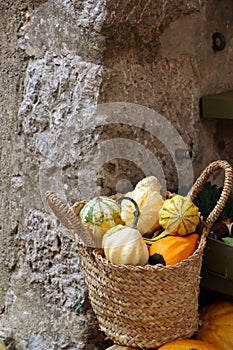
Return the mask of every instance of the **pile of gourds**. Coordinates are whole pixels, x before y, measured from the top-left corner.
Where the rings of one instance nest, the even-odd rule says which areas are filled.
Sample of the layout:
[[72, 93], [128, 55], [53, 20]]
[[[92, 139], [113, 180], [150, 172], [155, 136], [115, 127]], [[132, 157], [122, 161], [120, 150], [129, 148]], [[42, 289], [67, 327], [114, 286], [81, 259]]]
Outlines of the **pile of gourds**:
[[114, 264], [139, 265], [143, 266], [147, 264], [156, 265], [154, 264], [171, 265], [176, 264], [192, 255], [198, 246], [200, 236], [197, 232], [197, 227], [200, 222], [198, 207], [193, 203], [189, 197], [176, 194], [170, 198], [163, 198], [161, 191], [161, 186], [157, 178], [153, 176], [142, 178], [132, 191], [115, 199], [103, 196], [93, 198], [86, 203], [79, 214], [81, 222], [86, 229], [92, 236], [97, 246], [102, 248], [107, 260]]
[[[102, 196], [96, 197], [86, 202], [79, 214], [80, 220], [95, 242], [100, 245], [107, 260], [114, 264], [140, 265], [153, 264], [174, 265], [194, 254], [200, 239], [200, 228], [201, 222], [198, 207], [186, 196], [175, 195], [163, 198], [159, 181], [152, 175], [141, 180], [136, 186], [132, 192], [112, 198]], [[215, 301], [200, 308], [198, 330], [191, 339], [181, 339], [170, 342], [161, 346], [158, 350], [188, 350], [192, 349], [199, 350], [233, 350], [233, 299], [224, 299]], [[130, 350], [130, 348], [115, 344], [111, 350]]]

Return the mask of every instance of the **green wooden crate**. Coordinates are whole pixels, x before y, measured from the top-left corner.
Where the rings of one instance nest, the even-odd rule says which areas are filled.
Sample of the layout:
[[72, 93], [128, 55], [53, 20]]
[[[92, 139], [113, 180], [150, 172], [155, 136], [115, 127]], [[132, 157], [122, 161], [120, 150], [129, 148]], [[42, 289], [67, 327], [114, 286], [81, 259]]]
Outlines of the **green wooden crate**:
[[201, 114], [203, 118], [212, 118], [229, 119], [233, 119], [233, 90], [225, 92], [219, 94], [215, 94], [202, 97], [200, 102]]
[[228, 245], [223, 242], [209, 238], [207, 238], [207, 244], [204, 252], [202, 269], [201, 278], [201, 287], [210, 290], [216, 291], [233, 296], [233, 246]]

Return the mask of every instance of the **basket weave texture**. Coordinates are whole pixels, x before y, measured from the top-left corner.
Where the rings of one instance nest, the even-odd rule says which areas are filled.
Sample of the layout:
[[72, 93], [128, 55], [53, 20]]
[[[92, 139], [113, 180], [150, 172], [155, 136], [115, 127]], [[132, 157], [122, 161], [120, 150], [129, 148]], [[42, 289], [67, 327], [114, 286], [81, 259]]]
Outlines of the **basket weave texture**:
[[55, 193], [49, 191], [46, 195], [48, 203], [55, 214], [74, 237], [78, 244], [91, 304], [98, 320], [100, 329], [117, 344], [134, 347], [149, 348], [156, 348], [167, 342], [177, 339], [191, 337], [198, 329], [198, 300], [203, 253], [206, 243], [206, 238], [212, 225], [221, 213], [232, 190], [233, 176], [233, 169], [228, 162], [220, 160], [209, 164], [197, 180], [188, 194], [189, 198], [194, 199], [212, 173], [217, 170], [223, 169], [225, 173], [223, 188], [221, 195], [214, 209], [202, 226], [200, 243], [194, 254], [176, 265], [168, 266], [157, 265], [153, 266], [148, 265], [144, 266], [114, 265], [106, 260], [101, 249], [90, 248], [86, 239], [85, 232], [81, 226], [79, 221], [69, 206], [58, 198]]

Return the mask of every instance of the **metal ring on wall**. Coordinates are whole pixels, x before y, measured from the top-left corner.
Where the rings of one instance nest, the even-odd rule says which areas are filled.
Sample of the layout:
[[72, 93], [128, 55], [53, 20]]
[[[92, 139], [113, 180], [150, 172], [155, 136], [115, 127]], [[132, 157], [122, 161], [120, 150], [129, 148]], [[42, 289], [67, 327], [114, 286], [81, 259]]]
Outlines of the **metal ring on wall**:
[[226, 41], [224, 36], [219, 32], [214, 32], [212, 36], [212, 40], [213, 46], [212, 46], [214, 51], [220, 51], [224, 50], [224, 49], [226, 45]]

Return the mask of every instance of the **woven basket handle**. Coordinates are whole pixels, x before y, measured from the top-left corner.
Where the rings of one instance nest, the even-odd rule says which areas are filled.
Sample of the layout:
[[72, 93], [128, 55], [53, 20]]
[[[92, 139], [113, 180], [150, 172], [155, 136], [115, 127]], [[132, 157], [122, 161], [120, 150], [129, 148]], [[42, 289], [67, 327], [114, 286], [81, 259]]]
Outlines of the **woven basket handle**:
[[232, 190], [233, 178], [233, 169], [231, 165], [227, 161], [223, 160], [217, 160], [217, 161], [210, 163], [197, 179], [189, 192], [187, 196], [188, 196], [193, 200], [202, 189], [209, 178], [216, 170], [223, 169], [225, 173], [224, 183], [221, 195], [214, 208], [205, 221], [205, 224], [210, 228], [217, 219], [223, 210], [230, 195]]
[[46, 197], [47, 202], [49, 206], [52, 210], [55, 215], [59, 220], [62, 225], [70, 232], [73, 238], [76, 242], [81, 243], [87, 246], [92, 246], [93, 242], [90, 239], [86, 234], [77, 215], [75, 215], [70, 206], [64, 201], [57, 196], [55, 192], [49, 191], [47, 191], [45, 195]]

